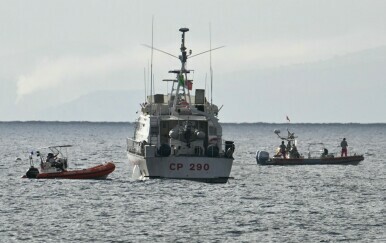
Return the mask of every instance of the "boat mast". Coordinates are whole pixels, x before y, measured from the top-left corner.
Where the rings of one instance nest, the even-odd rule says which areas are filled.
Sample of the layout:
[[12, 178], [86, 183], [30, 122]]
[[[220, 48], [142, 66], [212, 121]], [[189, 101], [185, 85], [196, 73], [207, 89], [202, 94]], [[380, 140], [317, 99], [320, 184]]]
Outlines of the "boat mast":
[[[187, 54], [185, 44], [185, 32], [189, 31], [189, 29], [187, 28], [180, 28], [179, 31], [182, 32], [182, 41], [180, 50], [182, 55], [178, 56], [181, 61], [182, 66], [181, 67], [180, 75], [182, 75], [183, 79], [181, 80], [179, 80], [179, 86], [182, 86], [183, 93], [185, 101], [187, 101], [186, 97], [185, 86], [185, 82], [187, 82], [187, 69], [186, 71]], [[188, 92], [189, 94], [189, 90], [188, 88]], [[190, 104], [190, 99], [189, 102]], [[182, 81], [184, 82], [181, 82]], [[189, 95], [188, 96], [189, 98]]]
[[[182, 88], [184, 97], [186, 102], [185, 83], [181, 83], [187, 81], [187, 73], [190, 72], [186, 70], [187, 54], [185, 44], [185, 33], [189, 31], [189, 29], [187, 28], [180, 28], [179, 31], [182, 32], [182, 37], [181, 42], [182, 40], [180, 51], [181, 49], [181, 54], [179, 58], [181, 62], [181, 68], [177, 75], [177, 82], [178, 82], [174, 100], [173, 105], [173, 106], [175, 110], [176, 106], [180, 89], [181, 88]], [[190, 95], [189, 90], [188, 88], [188, 92], [189, 104], [190, 102]]]
[[[152, 49], [151, 53], [151, 57], [150, 74], [150, 106], [153, 102], [154, 85], [153, 62], [153, 50], [155, 50], [176, 58], [178, 58], [181, 62], [181, 70], [172, 70], [168, 73], [173, 73], [177, 75], [177, 79], [175, 80], [177, 83], [177, 88], [171, 91], [172, 102], [170, 109], [171, 112], [175, 112], [177, 103], [180, 99], [180, 95], [183, 95], [185, 100], [188, 104], [187, 105], [191, 104], [191, 99], [190, 94], [189, 87], [186, 87], [185, 82], [189, 82], [187, 75], [190, 71], [186, 69], [187, 59], [201, 55], [205, 53], [210, 52], [210, 69], [211, 89], [211, 93], [210, 102], [213, 103], [213, 73], [211, 61], [211, 52], [218, 49], [225, 47], [225, 45], [211, 49], [211, 26], [210, 29], [210, 48], [209, 50], [192, 55], [191, 49], [188, 56], [185, 45], [185, 33], [190, 30], [187, 28], [180, 28], [179, 31], [182, 32], [182, 41], [180, 50], [182, 55], [177, 56], [153, 47], [153, 35], [154, 19], [153, 15], [152, 22], [152, 41], [151, 46], [142, 43], [142, 45]], [[181, 88], [182, 91], [181, 94], [179, 93]], [[173, 97], [173, 91], [175, 95]]]

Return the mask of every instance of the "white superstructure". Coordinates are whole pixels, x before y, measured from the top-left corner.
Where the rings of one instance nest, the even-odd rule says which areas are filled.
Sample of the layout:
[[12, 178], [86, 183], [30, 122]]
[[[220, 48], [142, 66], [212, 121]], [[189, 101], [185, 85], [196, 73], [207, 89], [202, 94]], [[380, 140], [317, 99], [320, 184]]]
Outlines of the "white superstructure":
[[127, 150], [128, 158], [133, 167], [133, 177], [141, 179], [154, 178], [165, 178], [184, 179], [223, 183], [227, 182], [231, 171], [233, 160], [234, 144], [230, 140], [223, 143], [222, 134], [222, 129], [217, 117], [219, 110], [217, 106], [208, 102], [206, 98], [204, 89], [196, 89], [194, 96], [190, 94], [193, 81], [188, 78], [190, 71], [185, 68], [188, 57], [185, 45], [185, 34], [189, 29], [181, 28], [182, 35], [181, 54], [179, 58], [182, 64], [180, 69], [168, 72], [176, 75], [175, 79], [163, 80], [172, 83], [171, 92], [165, 95], [161, 94], [150, 95], [142, 106], [135, 125], [134, 138], [127, 138]]

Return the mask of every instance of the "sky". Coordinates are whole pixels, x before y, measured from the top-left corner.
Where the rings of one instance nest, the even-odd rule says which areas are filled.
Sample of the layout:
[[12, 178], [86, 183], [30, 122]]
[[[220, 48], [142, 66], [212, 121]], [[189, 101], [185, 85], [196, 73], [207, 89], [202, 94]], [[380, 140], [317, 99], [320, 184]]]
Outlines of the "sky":
[[[191, 30], [186, 35], [186, 45], [194, 54], [210, 49], [210, 25], [212, 47], [226, 46], [212, 53], [213, 79], [213, 101], [221, 108], [220, 121], [229, 122], [286, 122], [286, 115], [294, 122], [326, 123], [331, 122], [348, 122], [369, 123], [386, 122], [386, 70], [386, 1], [380, 0], [290, 0], [192, 1], [170, 0], [161, 1], [99, 0], [8, 0], [0, 0], [0, 121], [57, 120], [124, 121], [135, 121], [135, 112], [145, 97], [144, 80], [150, 65], [150, 50], [141, 44], [151, 44], [152, 16], [154, 20], [154, 46], [165, 51], [178, 55], [180, 40], [179, 27], [187, 27]], [[180, 67], [179, 61], [161, 53], [154, 53], [153, 67], [156, 93], [166, 92], [167, 88], [160, 80], [171, 77], [166, 71]], [[209, 55], [201, 55], [189, 60], [188, 67], [194, 70], [194, 88], [209, 88]]]

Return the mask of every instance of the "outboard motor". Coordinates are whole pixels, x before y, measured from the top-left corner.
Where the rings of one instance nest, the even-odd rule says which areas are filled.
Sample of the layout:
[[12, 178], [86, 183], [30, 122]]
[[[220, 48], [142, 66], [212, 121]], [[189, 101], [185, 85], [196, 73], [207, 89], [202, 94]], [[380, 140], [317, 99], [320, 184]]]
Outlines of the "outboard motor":
[[[29, 178], [36, 178], [39, 173], [39, 170], [33, 166], [33, 154], [35, 153], [31, 152], [30, 151], [29, 159], [30, 163], [30, 167], [26, 173], [26, 177]], [[38, 151], [36, 151], [36, 155], [39, 156], [40, 156], [40, 152]]]
[[29, 178], [36, 178], [39, 173], [39, 170], [36, 168], [32, 166], [33, 167], [28, 168], [30, 169], [26, 172], [26, 177]]
[[269, 153], [265, 151], [257, 151], [256, 154], [256, 160], [258, 164], [263, 164], [269, 161]]

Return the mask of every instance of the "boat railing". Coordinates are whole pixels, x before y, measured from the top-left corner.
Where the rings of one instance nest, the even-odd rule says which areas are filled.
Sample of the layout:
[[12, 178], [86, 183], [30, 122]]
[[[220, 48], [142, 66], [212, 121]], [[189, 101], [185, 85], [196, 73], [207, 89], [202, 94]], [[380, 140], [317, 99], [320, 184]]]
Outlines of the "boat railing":
[[[362, 155], [365, 153], [355, 150], [357, 149], [355, 149], [351, 147], [352, 148], [349, 148], [347, 152], [347, 156], [355, 156]], [[339, 151], [337, 151], [333, 153], [330, 153], [336, 157], [341, 157], [342, 154], [340, 149]]]
[[[324, 150], [322, 149], [318, 150], [309, 150], [307, 154], [307, 157], [310, 158], [318, 158], [322, 157], [331, 158], [342, 157], [341, 151], [336, 151], [330, 152], [330, 151], [326, 154], [324, 154]], [[354, 156], [361, 155], [364, 153], [361, 153], [352, 148], [348, 150], [347, 155], [348, 156]]]

